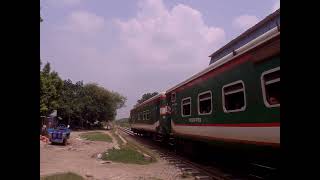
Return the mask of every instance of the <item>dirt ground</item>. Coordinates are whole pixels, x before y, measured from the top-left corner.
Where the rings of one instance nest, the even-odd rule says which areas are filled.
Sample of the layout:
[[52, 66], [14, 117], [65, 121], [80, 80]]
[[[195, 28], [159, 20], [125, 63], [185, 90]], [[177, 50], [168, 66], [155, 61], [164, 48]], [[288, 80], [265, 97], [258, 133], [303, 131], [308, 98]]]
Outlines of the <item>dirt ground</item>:
[[[46, 144], [40, 141], [40, 176], [63, 172], [73, 172], [88, 178], [88, 179], [103, 180], [134, 180], [138, 179], [143, 180], [151, 179], [156, 180], [161, 180], [182, 179], [180, 171], [174, 166], [165, 161], [160, 159], [155, 163], [144, 165], [126, 164], [113, 162], [109, 163], [101, 163], [104, 161], [97, 159], [97, 155], [116, 145], [114, 137], [112, 143], [105, 142], [89, 141], [80, 139], [79, 134], [86, 132], [84, 131], [80, 132], [72, 132], [67, 146], [54, 145]], [[107, 133], [112, 136], [108, 131], [101, 131]]]

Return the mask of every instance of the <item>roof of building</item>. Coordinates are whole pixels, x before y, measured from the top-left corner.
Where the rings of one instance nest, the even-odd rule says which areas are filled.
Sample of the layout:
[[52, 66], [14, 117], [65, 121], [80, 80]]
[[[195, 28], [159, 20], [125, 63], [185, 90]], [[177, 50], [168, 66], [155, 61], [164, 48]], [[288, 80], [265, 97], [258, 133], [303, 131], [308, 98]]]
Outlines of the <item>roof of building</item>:
[[186, 80], [167, 90], [167, 94], [193, 81], [211, 71], [219, 67], [224, 65], [226, 63], [233, 60], [251, 50], [261, 45], [266, 42], [270, 41], [270, 40], [280, 36], [280, 29], [279, 27], [275, 27], [270, 30], [259, 36], [253, 40], [237, 49], [235, 49], [234, 53], [232, 52], [209, 65], [208, 67], [192, 76]]
[[266, 17], [255, 25], [250, 28], [240, 35], [215, 52], [209, 56], [211, 59], [210, 64], [219, 59], [225, 55], [230, 53], [232, 50], [236, 49], [246, 43], [259, 36], [265, 32], [280, 24], [279, 20], [280, 18], [280, 9], [279, 9], [274, 12]]

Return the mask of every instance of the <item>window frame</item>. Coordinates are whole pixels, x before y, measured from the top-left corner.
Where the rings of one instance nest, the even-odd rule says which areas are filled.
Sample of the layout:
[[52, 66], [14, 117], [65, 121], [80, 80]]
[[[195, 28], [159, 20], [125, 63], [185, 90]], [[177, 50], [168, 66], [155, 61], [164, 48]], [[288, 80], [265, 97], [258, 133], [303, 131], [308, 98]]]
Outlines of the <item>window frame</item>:
[[[222, 87], [222, 102], [223, 110], [225, 113], [229, 113], [240, 112], [245, 111], [247, 106], [246, 90], [245, 85], [243, 81], [244, 80], [238, 80], [227, 84]], [[234, 110], [227, 110], [225, 106], [226, 105], [225, 100], [225, 94], [224, 90], [225, 88], [236, 84], [240, 83], [241, 83], [243, 87], [244, 88], [239, 91], [240, 90], [235, 90], [237, 91], [232, 93], [234, 93], [243, 91], [244, 95], [244, 106], [242, 108]], [[231, 92], [230, 94], [232, 94]]]
[[[176, 92], [173, 92], [171, 95], [171, 101], [172, 103], [176, 102]], [[173, 100], [173, 96], [174, 94], [174, 98]]]
[[[272, 69], [270, 69], [268, 70], [263, 72], [260, 77], [261, 85], [262, 93], [263, 97], [264, 105], [269, 108], [278, 107], [280, 107], [280, 103], [278, 104], [271, 105], [267, 100], [266, 93], [266, 82], [264, 80], [264, 76], [271, 73], [278, 71], [280, 71], [280, 66], [277, 67]], [[279, 77], [279, 81], [280, 83], [280, 79]], [[278, 82], [277, 80], [276, 82]], [[271, 82], [270, 84], [272, 84]]]
[[[192, 99], [189, 95], [189, 97], [183, 98], [181, 101], [181, 116], [184, 117], [190, 117], [192, 114], [192, 110], [191, 112], [192, 108]], [[184, 115], [183, 112], [183, 105], [187, 105], [190, 104], [190, 114], [188, 115]], [[187, 104], [183, 104], [183, 101], [188, 99], [189, 99], [190, 99], [190, 102]]]
[[[202, 92], [198, 94], [198, 97], [197, 101], [198, 105], [197, 104], [198, 115], [207, 115], [212, 114], [213, 109], [213, 105], [212, 105], [213, 103], [212, 92], [211, 90], [207, 90], [207, 91]], [[209, 113], [200, 113], [200, 101], [199, 97], [204, 94], [208, 93], [209, 91], [210, 95], [211, 102], [210, 104], [211, 108]], [[207, 100], [206, 98], [205, 100]]]
[[146, 111], [143, 111], [143, 121], [147, 120], [146, 119]]
[[[147, 110], [145, 111], [146, 115], [146, 120], [150, 120], [151, 118], [151, 116], [150, 118], [151, 114], [150, 110]], [[149, 119], [148, 117], [149, 114]]]

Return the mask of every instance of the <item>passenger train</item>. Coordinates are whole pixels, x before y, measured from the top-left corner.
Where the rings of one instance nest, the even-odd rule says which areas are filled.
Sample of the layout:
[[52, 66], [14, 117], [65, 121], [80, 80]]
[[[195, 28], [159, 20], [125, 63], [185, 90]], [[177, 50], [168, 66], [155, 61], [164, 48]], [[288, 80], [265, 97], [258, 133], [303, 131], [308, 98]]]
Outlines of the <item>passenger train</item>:
[[130, 113], [130, 119], [131, 129], [135, 132], [140, 134], [149, 135], [165, 140], [176, 139], [182, 139], [212, 143], [217, 142], [244, 144], [249, 144], [257, 146], [261, 146], [280, 147], [280, 24], [277, 25], [237, 48], [212, 63], [205, 69], [173, 87], [157, 95], [134, 107]]

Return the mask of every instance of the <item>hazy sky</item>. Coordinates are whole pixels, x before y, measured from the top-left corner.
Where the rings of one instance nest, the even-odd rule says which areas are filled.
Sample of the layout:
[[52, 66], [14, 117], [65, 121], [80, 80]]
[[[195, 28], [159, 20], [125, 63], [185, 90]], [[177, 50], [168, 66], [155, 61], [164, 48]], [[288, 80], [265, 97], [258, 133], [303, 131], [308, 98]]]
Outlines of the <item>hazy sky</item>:
[[128, 117], [130, 110], [136, 102], [145, 92], [164, 91], [208, 66], [210, 60], [208, 56], [216, 50], [280, 7], [280, 0], [145, 0], [41, 0], [41, 14], [44, 20], [41, 24], [41, 57], [43, 62], [49, 61], [53, 69], [58, 72], [63, 79], [69, 78], [73, 81], [95, 82], [106, 88], [120, 93], [127, 97], [126, 107], [119, 110], [116, 118]]

